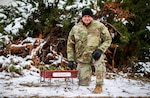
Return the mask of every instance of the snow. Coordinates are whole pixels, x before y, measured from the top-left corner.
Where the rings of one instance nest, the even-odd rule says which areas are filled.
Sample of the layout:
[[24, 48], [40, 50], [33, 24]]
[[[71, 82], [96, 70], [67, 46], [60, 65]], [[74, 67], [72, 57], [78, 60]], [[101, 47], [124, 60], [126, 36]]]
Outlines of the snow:
[[[53, 96], [62, 97], [121, 97], [150, 97], [150, 82], [145, 82], [138, 80], [134, 80], [126, 78], [126, 74], [118, 75], [120, 74], [114, 74], [113, 73], [112, 78], [106, 78], [104, 79], [103, 92], [100, 94], [93, 94], [92, 91], [94, 89], [95, 85], [96, 77], [92, 75], [91, 84], [88, 86], [78, 86], [78, 79], [76, 78], [70, 79], [59, 78], [45, 79], [45, 82], [40, 82], [41, 76], [40, 78], [39, 70], [33, 66], [32, 65], [33, 64], [32, 60], [30, 60], [33, 55], [37, 50], [33, 50], [33, 54], [24, 58], [17, 56], [14, 55], [0, 56], [0, 66], [4, 67], [5, 66], [9, 66], [13, 64], [16, 64], [17, 68], [20, 68], [24, 70], [22, 70], [22, 75], [16, 74], [16, 73], [4, 71], [0, 72], [0, 97], [55, 97]], [[15, 6], [18, 4], [22, 5], [17, 10], [21, 12], [22, 17], [17, 17], [19, 18], [14, 19], [13, 23], [11, 23], [4, 29], [8, 32], [11, 32], [16, 35], [18, 31], [22, 27], [21, 23], [25, 23], [27, 18], [31, 13], [31, 12], [36, 10], [38, 6], [36, 3], [36, 7], [32, 8], [32, 5], [27, 3], [27, 4], [17, 1], [19, 2], [15, 2], [11, 3]], [[66, 10], [70, 10], [72, 8], [76, 7], [81, 8], [89, 5], [90, 1], [82, 0], [84, 1], [83, 3], [79, 3], [80, 0], [75, 0], [78, 1], [74, 5], [66, 7]], [[143, 64], [144, 68], [147, 72], [150, 72], [150, 64], [149, 62], [145, 63], [140, 62]], [[9, 40], [8, 36], [2, 36], [0, 33], [0, 38], [6, 39], [4, 40], [6, 45], [7, 44], [8, 44], [10, 40]], [[2, 4], [6, 4], [10, 3], [11, 0], [0, 0], [0, 5]], [[64, 6], [66, 0], [62, 0], [59, 4], [60, 8], [63, 8], [63, 4]], [[25, 41], [35, 42], [35, 39], [28, 37]], [[27, 65], [31, 65], [31, 68], [28, 70], [23, 68]], [[62, 56], [60, 54], [58, 61], [52, 62], [57, 63], [61, 61]], [[0, 13], [0, 17], [4, 17], [5, 20], [8, 17], [3, 14]], [[49, 2], [54, 2], [54, 0], [44, 0]], [[61, 16], [62, 20], [66, 16]], [[91, 0], [92, 2], [96, 2], [96, 0], [95, 1]], [[126, 23], [125, 19], [123, 22]], [[149, 26], [146, 27], [149, 29]], [[38, 20], [34, 20], [37, 21], [38, 23]], [[57, 24], [60, 25], [62, 24]], [[39, 46], [40, 47], [43, 45]]]
[[[92, 91], [95, 87], [96, 77], [93, 75], [89, 86], [79, 86], [78, 83], [78, 79], [76, 78], [46, 78], [43, 82], [44, 78], [40, 76], [40, 71], [32, 65], [32, 61], [27, 58], [30, 56], [28, 56], [24, 58], [16, 56], [10, 55], [6, 56], [8, 57], [0, 56], [0, 63], [2, 66], [6, 66], [6, 65], [10, 66], [12, 62], [19, 68], [23, 69], [22, 71], [22, 75], [16, 74], [18, 73], [4, 71], [0, 72], [0, 97], [55, 97], [104, 97], [150, 97], [150, 82], [143, 82], [143, 81], [126, 78], [126, 74], [122, 73], [122, 74], [109, 73], [109, 76], [111, 76], [111, 78], [106, 77], [104, 80], [103, 91], [101, 94], [93, 94]], [[28, 70], [22, 68], [26, 65], [31, 65], [31, 68]], [[145, 65], [150, 66], [150, 63], [146, 63]]]
[[[36, 49], [33, 49], [31, 55], [27, 55], [25, 58], [15, 55], [11, 55], [11, 54], [4, 56], [0, 56], [0, 69], [8, 67], [8, 69], [1, 71], [0, 72], [0, 97], [121, 97], [150, 97], [150, 90], [149, 92], [150, 86], [150, 82], [146, 82], [139, 80], [135, 80], [127, 78], [127, 74], [119, 72], [121, 73], [118, 74], [112, 73], [108, 73], [108, 74], [104, 80], [103, 91], [101, 94], [93, 94], [92, 91], [95, 87], [96, 77], [93, 75], [89, 86], [79, 86], [78, 83], [78, 79], [76, 78], [46, 78], [43, 82], [44, 78], [40, 76], [40, 70], [34, 66], [33, 67], [33, 62], [31, 59], [35, 52], [44, 44], [43, 40], [42, 39], [38, 39], [39, 41], [43, 42], [43, 43], [39, 45]], [[27, 42], [31, 42], [31, 44], [34, 44], [37, 39], [37, 38], [35, 38], [27, 37], [27, 38], [17, 45], [18, 46], [25, 45], [22, 43]], [[144, 71], [149, 72], [150, 72], [150, 62], [142, 63], [144, 62], [139, 62], [139, 63], [142, 67], [143, 65]], [[66, 58], [63, 58], [62, 54], [56, 56], [57, 60], [52, 60], [52, 63], [57, 65], [57, 63], [59, 63], [65, 59]], [[10, 71], [11, 66], [15, 66], [16, 69], [21, 69], [21, 74], [18, 74]], [[52, 46], [51, 45], [50, 49], [52, 53], [49, 55], [56, 54], [58, 54], [54, 51]], [[25, 69], [26, 65], [30, 65], [31, 69]], [[45, 65], [48, 66], [50, 65]]]
[[150, 32], [150, 26], [146, 26], [146, 27]]
[[[150, 83], [145, 83], [141, 81], [137, 81], [129, 79], [124, 78], [120, 77], [122, 76], [116, 75], [115, 79], [104, 79], [103, 92], [100, 94], [93, 94], [92, 91], [95, 86], [95, 76], [93, 76], [91, 82], [90, 86], [78, 86], [76, 78], [65, 80], [65, 78], [56, 78], [46, 79], [45, 82], [40, 82], [40, 74], [35, 71], [28, 70], [24, 70], [24, 74], [25, 73], [22, 77], [11, 78], [11, 77], [12, 76], [5, 72], [1, 72], [0, 77], [0, 88], [1, 88], [0, 92], [0, 96], [3, 97], [29, 97], [33, 96], [44, 97], [49, 96], [70, 97], [120, 97], [118, 96], [125, 97], [140, 97], [138, 96], [146, 97], [150, 96], [150, 90], [149, 92], [150, 87]], [[50, 81], [51, 79], [51, 83]]]
[[[13, 17], [15, 18], [11, 20], [15, 20], [13, 21], [4, 28], [5, 31], [9, 33], [11, 33], [15, 35], [17, 35], [17, 34], [19, 30], [19, 29], [23, 28], [23, 25], [21, 24], [25, 24], [27, 20], [27, 19], [32, 12], [36, 10], [37, 10], [37, 5], [36, 3], [36, 7], [33, 7], [30, 3], [26, 3], [19, 1], [14, 1], [16, 2], [11, 1], [10, 3], [9, 1], [9, 5], [12, 5], [14, 7], [18, 7], [16, 8], [17, 10], [13, 13], [17, 13], [23, 15], [20, 17]], [[5, 15], [1, 13], [0, 12], [0, 17], [2, 17], [5, 19], [0, 22], [3, 22], [8, 21]]]
[[6, 5], [10, 4], [11, 1], [12, 3], [12, 0], [1, 0], [0, 3], [0, 5]]
[[3, 29], [5, 29], [5, 31], [10, 32], [10, 31], [14, 34], [16, 35], [18, 33], [19, 29], [17, 28], [23, 28], [23, 25], [22, 27], [21, 23], [25, 23], [26, 21], [27, 20], [23, 20], [22, 17], [18, 17], [20, 18], [16, 18], [14, 21], [14, 23], [12, 23], [6, 26], [7, 27]]
[[149, 67], [150, 63], [150, 62], [142, 63], [144, 62], [139, 62], [139, 64], [143, 66], [143, 69], [140, 70], [147, 72], [150, 72], [150, 65]]

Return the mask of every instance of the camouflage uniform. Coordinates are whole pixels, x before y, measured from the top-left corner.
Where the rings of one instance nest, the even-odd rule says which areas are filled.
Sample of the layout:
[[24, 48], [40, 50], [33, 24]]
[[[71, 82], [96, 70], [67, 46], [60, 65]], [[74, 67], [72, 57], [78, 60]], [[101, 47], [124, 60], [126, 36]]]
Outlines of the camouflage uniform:
[[[102, 76], [101, 76], [103, 71], [105, 71], [105, 65], [103, 57], [104, 59], [104, 53], [98, 61], [94, 61], [92, 58], [92, 54], [94, 50], [99, 49], [100, 49], [104, 52], [107, 50], [111, 43], [111, 38], [110, 34], [108, 30], [103, 24], [98, 21], [94, 20], [87, 26], [85, 26], [81, 21], [74, 26], [71, 30], [68, 37], [67, 48], [67, 53], [68, 61], [74, 61], [78, 63], [77, 68], [78, 72], [79, 84], [84, 85], [88, 85], [90, 81], [91, 75], [92, 74], [91, 65], [94, 64], [96, 71], [96, 77], [97, 77], [96, 83], [102, 83]], [[97, 74], [97, 73], [101, 73], [99, 74]]]

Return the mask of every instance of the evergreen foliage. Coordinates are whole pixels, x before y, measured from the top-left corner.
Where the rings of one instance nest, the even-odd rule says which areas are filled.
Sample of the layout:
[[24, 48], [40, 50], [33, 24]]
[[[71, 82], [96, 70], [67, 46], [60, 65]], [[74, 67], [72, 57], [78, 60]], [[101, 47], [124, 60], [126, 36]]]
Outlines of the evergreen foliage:
[[[16, 0], [14, 4], [15, 5], [5, 5], [7, 6], [1, 5], [0, 7], [1, 11], [0, 9], [0, 13], [4, 16], [0, 18], [0, 31], [1, 31], [0, 33], [3, 35], [7, 35], [12, 39], [18, 39], [20, 37], [24, 37], [26, 36], [26, 32], [24, 33], [18, 31], [21, 29], [23, 29], [23, 25], [27, 24], [26, 23], [26, 18], [28, 17], [32, 10], [28, 7], [26, 7], [31, 5], [31, 4], [26, 2], [22, 0]], [[6, 29], [7, 27], [7, 31]], [[19, 27], [21, 28], [18, 28]]]
[[[22, 32], [27, 32], [27, 31], [29, 32], [29, 36], [33, 36], [38, 34], [40, 33], [44, 33], [43, 35], [47, 36], [52, 30], [52, 29], [56, 27], [60, 27], [63, 29], [59, 30], [60, 34], [62, 32], [69, 32], [71, 27], [71, 24], [74, 24], [75, 21], [73, 20], [79, 15], [77, 11], [77, 8], [73, 7], [71, 9], [67, 10], [66, 8], [68, 5], [72, 5], [73, 3], [73, 1], [71, 0], [69, 0], [65, 3], [64, 4], [62, 8], [59, 7], [60, 0], [56, 0], [52, 3], [44, 2], [41, 0], [34, 2], [39, 4], [38, 9], [31, 14], [27, 20], [27, 24], [24, 27], [25, 30], [27, 30]], [[36, 5], [33, 3], [32, 1], [33, 5]]]
[[[150, 54], [149, 52], [150, 46], [150, 30], [148, 30], [147, 26], [150, 26], [150, 12], [149, 14], [150, 10], [150, 1], [142, 0], [125, 0], [123, 4], [121, 5], [125, 8], [128, 8], [131, 12], [135, 14], [135, 17], [133, 18], [128, 19], [129, 22], [128, 23], [126, 27], [128, 30], [131, 38], [130, 39], [130, 43], [134, 45], [136, 50], [137, 50], [139, 54], [138, 55], [140, 61], [145, 61], [150, 60], [150, 56], [147, 54]], [[128, 6], [129, 5], [131, 6]], [[147, 57], [147, 60], [146, 59]]]
[[[17, 38], [30, 36], [35, 37], [41, 33], [44, 35], [44, 38], [51, 33], [55, 33], [55, 35], [59, 35], [61, 33], [67, 36], [71, 28], [79, 19], [81, 11], [84, 7], [89, 6], [94, 9], [96, 9], [93, 0], [56, 0], [52, 3], [48, 0], [16, 0], [16, 2], [21, 2], [24, 4], [16, 3], [18, 5], [14, 6], [0, 6], [0, 13], [3, 14], [3, 17], [0, 17], [0, 34], [3, 35], [8, 35], [12, 38]], [[134, 17], [125, 18], [126, 23], [124, 23], [123, 18], [116, 19], [117, 14], [112, 12], [111, 10], [102, 10], [105, 9], [105, 4], [114, 2], [114, 0], [95, 0], [97, 3], [96, 7], [101, 9], [100, 10], [99, 12], [97, 9], [97, 14], [99, 15], [98, 19], [103, 20], [101, 21], [106, 21], [111, 24], [120, 32], [120, 36], [113, 39], [113, 43], [116, 43], [120, 46], [118, 47], [115, 59], [116, 67], [127, 65], [131, 66], [133, 62], [144, 61], [150, 61], [150, 43], [150, 30], [148, 29], [148, 25], [150, 28], [150, 1], [142, 0], [115, 0], [116, 2], [121, 4], [121, 6], [124, 10], [128, 10], [135, 15], [134, 16]], [[20, 22], [21, 27], [17, 32], [7, 31], [5, 29], [8, 25], [12, 27], [16, 25], [15, 22], [17, 18]], [[77, 1], [81, 3], [86, 2], [87, 5], [85, 5], [81, 7], [78, 5], [74, 5]], [[30, 5], [36, 9], [29, 11], [25, 6]], [[21, 7], [24, 5], [24, 10], [22, 11], [18, 8]], [[1, 39], [0, 42], [0, 48], [3, 44], [2, 40]], [[58, 31], [56, 32], [54, 28], [59, 27]], [[25, 14], [29, 13], [30, 12], [30, 14], [25, 17]], [[92, 4], [88, 5], [89, 1]], [[60, 2], [62, 6], [60, 6]], [[104, 11], [106, 12], [101, 12]]]

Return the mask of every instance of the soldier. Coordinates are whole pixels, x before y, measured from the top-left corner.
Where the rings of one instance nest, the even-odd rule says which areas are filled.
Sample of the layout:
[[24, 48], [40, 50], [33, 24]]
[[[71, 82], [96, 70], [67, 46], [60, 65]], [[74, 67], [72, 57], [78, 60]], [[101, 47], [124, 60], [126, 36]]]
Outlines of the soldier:
[[82, 16], [81, 21], [74, 26], [71, 30], [68, 37], [67, 46], [67, 56], [69, 63], [68, 65], [72, 70], [74, 62], [77, 62], [78, 77], [79, 81], [79, 85], [83, 86], [87, 86], [90, 84], [92, 72], [91, 66], [94, 65], [95, 69], [96, 77], [96, 85], [94, 91], [93, 89], [93, 93], [100, 93], [102, 92], [103, 78], [103, 74], [104, 74], [106, 70], [105, 65], [105, 59], [104, 61], [105, 56], [104, 54], [110, 45], [112, 40], [109, 32], [105, 25], [98, 21], [93, 19], [93, 13], [91, 9], [89, 8], [87, 8], [82, 11]]

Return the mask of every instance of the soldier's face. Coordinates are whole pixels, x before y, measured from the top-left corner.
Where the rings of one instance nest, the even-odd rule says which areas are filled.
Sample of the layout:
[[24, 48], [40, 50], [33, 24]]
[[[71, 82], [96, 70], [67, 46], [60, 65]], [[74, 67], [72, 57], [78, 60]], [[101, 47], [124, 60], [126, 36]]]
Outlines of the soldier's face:
[[88, 15], [84, 15], [82, 18], [83, 23], [86, 25], [87, 25], [92, 22], [93, 18], [92, 17]]

